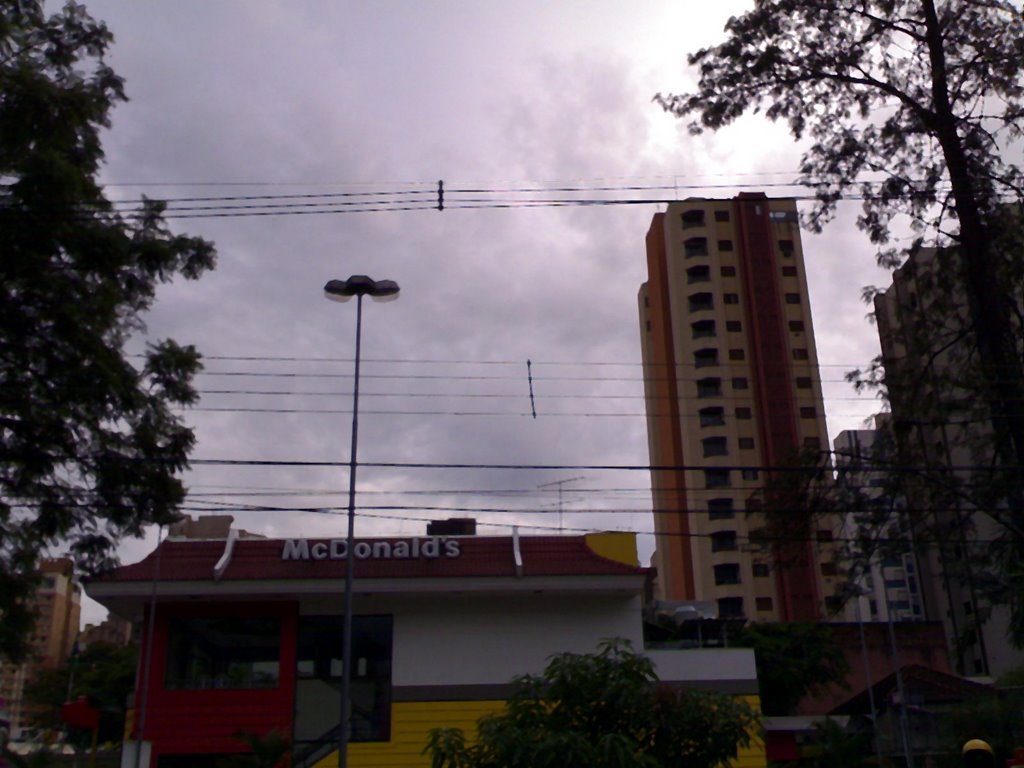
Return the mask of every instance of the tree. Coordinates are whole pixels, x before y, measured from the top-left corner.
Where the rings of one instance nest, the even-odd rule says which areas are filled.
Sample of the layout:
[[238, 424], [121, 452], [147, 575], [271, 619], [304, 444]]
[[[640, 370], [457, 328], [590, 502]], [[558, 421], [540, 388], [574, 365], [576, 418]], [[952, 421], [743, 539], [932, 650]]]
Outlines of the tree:
[[504, 711], [479, 720], [477, 743], [469, 745], [461, 729], [433, 729], [424, 752], [430, 752], [432, 768], [653, 768], [682, 765], [695, 768], [729, 765], [739, 746], [747, 746], [757, 714], [743, 702], [722, 694], [677, 689], [659, 683], [650, 660], [634, 652], [626, 641], [605, 641], [594, 654], [560, 654], [553, 657], [542, 674], [517, 677]]
[[[1008, 211], [1006, 203], [1024, 198], [1022, 169], [1005, 159], [1022, 137], [1024, 114], [1024, 24], [1018, 7], [1001, 0], [756, 0], [754, 10], [728, 20], [726, 42], [691, 54], [688, 62], [698, 68], [699, 82], [693, 94], [655, 96], [658, 103], [678, 116], [692, 116], [691, 131], [718, 130], [748, 111], [764, 110], [769, 119], [786, 121], [795, 139], [809, 141], [800, 165], [802, 183], [814, 189], [817, 202], [807, 222], [819, 231], [834, 213], [836, 202], [854, 190], [864, 199], [859, 225], [877, 246], [879, 263], [896, 267], [903, 255], [891, 245], [890, 227], [895, 217], [906, 214], [916, 235], [911, 253], [928, 244], [959, 257], [946, 262], [943, 279], [954, 284], [966, 310], [956, 337], [970, 347], [970, 369], [978, 373], [948, 385], [969, 388], [984, 407], [985, 429], [972, 447], [978, 466], [989, 467], [973, 488], [982, 487], [983, 499], [970, 502], [996, 520], [1002, 531], [1001, 583], [991, 593], [1011, 606], [1013, 638], [1024, 645], [1024, 574], [1015, 564], [1024, 552], [1024, 369], [1021, 346], [1024, 233], [1019, 215]], [[890, 381], [888, 366], [883, 378], [890, 391], [906, 383]]]
[[782, 716], [793, 715], [799, 702], [806, 696], [822, 692], [831, 685], [843, 685], [849, 670], [848, 662], [833, 638], [829, 625], [807, 622], [796, 622], [781, 624], [747, 624], [733, 640], [734, 645], [753, 648], [757, 667], [762, 712], [767, 715]]
[[219, 768], [277, 768], [284, 763], [291, 750], [292, 745], [289, 736], [277, 730], [272, 730], [263, 735], [246, 732], [240, 732], [235, 735], [236, 739], [246, 745], [250, 750], [249, 754], [232, 756], [219, 761]]
[[157, 284], [182, 276], [192, 280], [214, 264], [214, 248], [202, 239], [172, 234], [162, 221], [163, 204], [144, 199], [135, 212], [119, 211], [106, 199], [96, 177], [103, 155], [99, 139], [114, 104], [125, 99], [122, 83], [102, 58], [113, 36], [72, 1], [53, 16], [45, 16], [41, 0], [16, 0], [0, 4], [0, 654], [16, 660], [25, 658], [34, 618], [28, 603], [38, 581], [37, 562], [52, 546], [68, 549], [82, 570], [91, 571], [112, 564], [118, 539], [141, 534], [145, 525], [172, 523], [185, 492], [177, 474], [185, 468], [194, 437], [176, 411], [198, 398], [190, 379], [200, 366], [196, 350], [167, 340], [151, 345], [137, 368], [124, 348], [131, 333], [142, 328], [142, 315], [151, 304]]
[[[122, 738], [129, 696], [134, 692], [138, 650], [135, 646], [123, 647], [97, 641], [70, 660], [68, 664], [54, 670], [39, 670], [34, 673], [26, 687], [24, 697], [31, 724], [45, 730], [58, 731], [62, 729], [61, 706], [69, 700], [73, 701], [80, 696], [86, 696], [92, 705], [100, 710], [100, 742], [118, 741]], [[89, 744], [91, 734], [74, 734], [73, 741], [82, 748]]]

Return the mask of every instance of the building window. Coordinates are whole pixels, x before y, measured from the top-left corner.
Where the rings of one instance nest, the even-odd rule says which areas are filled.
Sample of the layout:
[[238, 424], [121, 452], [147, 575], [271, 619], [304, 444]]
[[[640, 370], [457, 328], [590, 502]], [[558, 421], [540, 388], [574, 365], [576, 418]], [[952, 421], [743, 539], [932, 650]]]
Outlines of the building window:
[[[300, 616], [298, 621], [295, 701], [297, 714], [294, 729], [295, 748], [305, 751], [328, 745], [337, 739], [337, 734], [325, 729], [325, 724], [337, 724], [340, 713], [337, 691], [342, 672], [340, 639], [342, 632], [343, 616]], [[393, 629], [391, 616], [354, 616], [352, 660], [349, 670], [351, 677], [351, 741], [388, 741], [390, 736], [391, 680]]]
[[744, 614], [743, 607], [743, 598], [739, 597], [729, 597], [727, 598], [721, 598], [717, 600], [719, 618], [743, 618]]
[[820, 569], [823, 576], [836, 576], [838, 571], [836, 563], [834, 561], [822, 562]]
[[695, 367], [699, 368], [704, 367], [714, 366], [718, 365], [718, 350], [715, 348], [703, 348], [694, 351], [694, 359]]
[[793, 256], [795, 250], [794, 241], [792, 240], [780, 240], [778, 243], [779, 249], [783, 257], [789, 258]]
[[693, 237], [684, 241], [684, 253], [686, 258], [708, 255], [707, 238], [701, 237]]
[[800, 389], [812, 389], [812, 379], [809, 377], [796, 377], [796, 387]]
[[756, 610], [761, 611], [773, 611], [773, 601], [771, 597], [755, 597]]
[[704, 226], [705, 220], [705, 211], [702, 209], [691, 209], [684, 211], [681, 215], [682, 229]]
[[796, 348], [792, 350], [792, 356], [794, 360], [805, 361], [809, 359], [809, 351], [805, 348]]
[[731, 563], [727, 564], [713, 565], [714, 581], [716, 585], [733, 585], [741, 583], [740, 576], [740, 566], [736, 563]]
[[785, 277], [797, 277], [797, 268], [794, 266], [782, 266], [782, 275]]
[[733, 266], [722, 266], [720, 269], [720, 273], [722, 277], [736, 277], [736, 268]]
[[740, 437], [738, 440], [738, 444], [740, 449], [747, 450], [754, 449], [755, 445], [754, 439], [750, 437]]
[[693, 294], [688, 297], [689, 309], [690, 312], [704, 311], [714, 309], [712, 293], [702, 292]]
[[730, 221], [730, 215], [729, 211], [725, 210], [717, 210], [714, 212], [715, 222], [726, 222]]
[[734, 293], [724, 293], [723, 300], [726, 305], [734, 305], [739, 304], [739, 298], [738, 294]]
[[745, 360], [745, 351], [742, 349], [729, 349], [729, 359], [732, 361], [740, 361]]
[[730, 252], [734, 250], [732, 241], [727, 239], [723, 239], [718, 241], [718, 247], [719, 251]]
[[816, 407], [812, 406], [802, 406], [799, 410], [800, 417], [806, 419], [813, 419], [817, 417]]
[[752, 413], [751, 408], [747, 407], [737, 407], [735, 410], [735, 418], [739, 420], [748, 420], [752, 418]]
[[699, 417], [699, 423], [701, 427], [723, 426], [725, 424], [724, 411], [724, 407], [708, 407], [700, 409], [698, 413]]
[[730, 476], [730, 471], [727, 469], [716, 468], [704, 470], [705, 484], [705, 488], [714, 488], [729, 487], [731, 483]]
[[771, 211], [768, 216], [773, 223], [794, 223], [798, 221], [798, 215], [796, 211]]
[[741, 325], [739, 320], [725, 320], [725, 329], [730, 333], [738, 333], [743, 330], [743, 326]]
[[749, 387], [749, 383], [747, 377], [737, 377], [732, 379], [732, 386], [734, 390], [747, 390]]
[[753, 576], [759, 578], [765, 578], [770, 576], [770, 567], [767, 563], [759, 562], [754, 562], [752, 568]]
[[799, 293], [784, 293], [784, 299], [786, 304], [796, 305], [801, 304], [801, 298]]
[[710, 534], [711, 548], [711, 552], [735, 551], [737, 548], [737, 536], [735, 531], [721, 531]]
[[692, 338], [712, 337], [716, 337], [716, 328], [714, 320], [701, 320], [691, 324], [692, 334]]
[[722, 395], [721, 383], [721, 379], [716, 377], [702, 378], [697, 381], [697, 392], [699, 398], [717, 397]]
[[816, 532], [816, 538], [818, 542], [826, 543], [834, 541], [834, 536], [833, 532], [829, 529], [818, 529]]
[[168, 631], [165, 683], [166, 689], [234, 689], [277, 688], [279, 679], [280, 659], [281, 621], [275, 617], [241, 618], [230, 617], [202, 618], [183, 618], [171, 618]]
[[733, 519], [735, 513], [733, 498], [715, 498], [708, 501], [708, 510], [709, 520]]
[[820, 438], [816, 437], [806, 437], [803, 441], [804, 447], [809, 449], [820, 450], [821, 446]]
[[757, 480], [759, 476], [758, 469], [754, 468], [742, 468], [741, 471], [741, 476], [743, 480]]
[[727, 441], [725, 437], [716, 436], [702, 439], [703, 457], [723, 456], [728, 454]]
[[710, 273], [710, 267], [706, 265], [699, 265], [688, 268], [686, 272], [689, 284], [701, 282], [708, 282], [711, 280]]
[[795, 333], [799, 333], [805, 331], [804, 322], [799, 320], [795, 320], [793, 321], [789, 321], [788, 326], [790, 331]]

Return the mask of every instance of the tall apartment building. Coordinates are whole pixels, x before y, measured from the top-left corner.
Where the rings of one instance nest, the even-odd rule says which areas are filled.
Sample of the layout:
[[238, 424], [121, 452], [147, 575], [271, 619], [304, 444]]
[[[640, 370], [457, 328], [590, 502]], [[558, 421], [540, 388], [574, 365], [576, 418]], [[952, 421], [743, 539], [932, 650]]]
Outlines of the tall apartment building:
[[1024, 662], [1024, 654], [1013, 649], [1005, 637], [1009, 619], [1007, 607], [990, 604], [984, 595], [985, 570], [992, 561], [991, 543], [1000, 532], [980, 491], [993, 483], [987, 469], [992, 464], [989, 413], [982, 398], [977, 396], [980, 370], [966, 299], [956, 279], [958, 254], [951, 250], [921, 249], [893, 274], [893, 284], [875, 298], [875, 313], [883, 357], [892, 418], [902, 465], [916, 469], [905, 477], [911, 518], [917, 531], [914, 549], [920, 570], [926, 616], [944, 622], [954, 665], [961, 674], [997, 675]]
[[33, 598], [33, 606], [37, 615], [29, 660], [17, 666], [0, 660], [0, 709], [6, 709], [10, 722], [11, 732], [16, 738], [25, 724], [24, 689], [37, 669], [56, 669], [66, 662], [70, 655], [79, 626], [80, 614], [81, 588], [74, 576], [72, 560], [65, 558], [43, 560], [41, 564], [42, 581]]
[[[920, 574], [903, 496], [891, 494], [884, 473], [877, 468], [891, 466], [893, 456], [879, 428], [841, 431], [833, 442], [838, 490], [850, 485], [858, 497], [864, 499], [870, 509], [852, 509], [841, 522], [842, 538], [851, 541], [868, 540], [876, 543], [876, 548], [860, 562], [851, 563], [854, 595], [844, 606], [846, 621], [920, 621], [926, 618]], [[876, 423], [885, 429], [888, 419], [876, 415]]]
[[745, 514], [767, 478], [765, 468], [782, 466], [804, 447], [826, 448], [827, 436], [796, 205], [793, 201], [748, 192], [733, 199], [693, 199], [671, 203], [665, 213], [655, 214], [646, 238], [649, 280], [640, 288], [639, 301], [656, 538], [657, 595], [660, 599], [715, 601], [720, 616], [767, 620], [820, 619], [834, 588], [835, 565], [828, 551], [834, 530], [817, 529], [789, 546], [785, 560], [751, 548], [750, 537], [759, 525], [758, 517]]

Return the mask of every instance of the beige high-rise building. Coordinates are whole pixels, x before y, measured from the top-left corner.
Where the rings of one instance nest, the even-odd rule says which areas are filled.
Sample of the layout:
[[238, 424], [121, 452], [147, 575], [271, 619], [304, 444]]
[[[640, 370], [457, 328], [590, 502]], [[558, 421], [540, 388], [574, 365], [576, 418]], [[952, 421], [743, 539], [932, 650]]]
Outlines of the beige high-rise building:
[[665, 213], [655, 214], [646, 238], [649, 279], [641, 288], [639, 297], [656, 537], [657, 596], [661, 599], [714, 601], [720, 616], [767, 620], [821, 619], [835, 587], [836, 566], [830, 552], [836, 528], [807, 520], [804, 532], [785, 544], [785, 552], [770, 553], [749, 543], [764, 521], [747, 513], [760, 498], [769, 468], [787, 465], [803, 449], [827, 449], [827, 436], [796, 205], [793, 201], [750, 192], [731, 199], [694, 199], [671, 203]]
[[56, 669], [65, 663], [70, 655], [79, 629], [81, 588], [74, 576], [72, 560], [65, 558], [43, 560], [41, 564], [42, 581], [33, 598], [33, 604], [37, 617], [29, 660], [19, 666], [0, 660], [0, 710], [6, 710], [10, 722], [12, 735], [17, 737], [25, 724], [24, 689], [37, 669]]

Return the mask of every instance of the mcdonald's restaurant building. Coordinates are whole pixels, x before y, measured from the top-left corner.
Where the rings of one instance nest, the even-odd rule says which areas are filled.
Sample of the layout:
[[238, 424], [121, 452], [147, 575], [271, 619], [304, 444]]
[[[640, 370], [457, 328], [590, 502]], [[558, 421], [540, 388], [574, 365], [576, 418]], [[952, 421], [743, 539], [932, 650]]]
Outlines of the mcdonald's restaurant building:
[[[541, 672], [553, 653], [594, 651], [603, 638], [622, 637], [643, 649], [641, 607], [649, 570], [639, 566], [633, 534], [603, 533], [580, 536], [433, 536], [358, 540], [354, 547], [355, 567], [349, 766], [399, 768], [430, 765], [423, 750], [432, 727], [461, 727], [471, 736], [478, 717], [501, 710], [513, 676]], [[292, 767], [325, 768], [336, 765], [340, 696], [345, 540], [251, 538], [225, 528], [217, 537], [170, 536], [141, 562], [117, 568], [86, 583], [86, 592], [118, 616], [143, 623], [141, 660], [122, 764], [150, 768], [208, 768], [224, 756], [248, 751], [236, 734], [280, 732], [293, 740]], [[662, 681], [726, 692], [757, 704], [757, 683], [752, 652], [746, 649], [648, 650]], [[757, 739], [734, 763], [740, 768], [766, 766], [763, 744]]]

